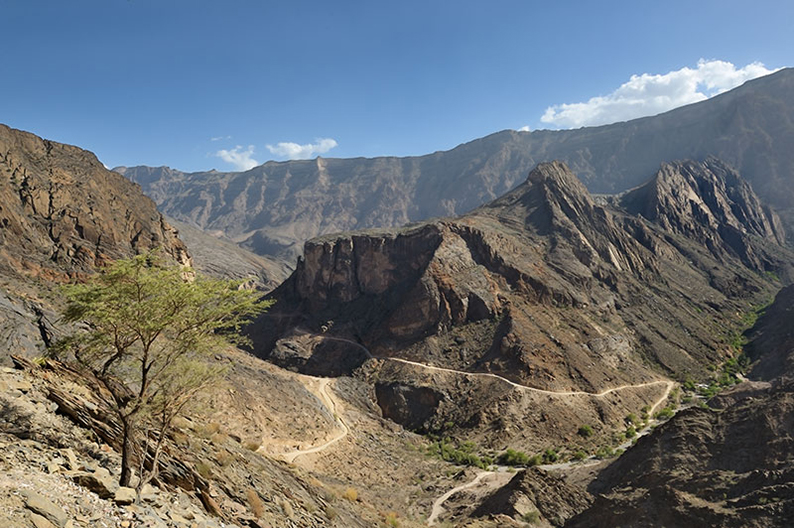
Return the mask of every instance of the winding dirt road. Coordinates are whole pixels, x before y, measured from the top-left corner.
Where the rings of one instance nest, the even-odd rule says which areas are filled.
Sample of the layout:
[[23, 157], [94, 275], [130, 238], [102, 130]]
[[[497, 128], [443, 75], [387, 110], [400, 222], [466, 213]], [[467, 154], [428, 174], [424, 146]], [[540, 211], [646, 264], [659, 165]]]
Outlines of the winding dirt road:
[[555, 397], [574, 396], [604, 397], [612, 393], [630, 388], [634, 389], [663, 384], [667, 387], [662, 398], [658, 400], [651, 410], [651, 414], [667, 397], [676, 383], [669, 380], [658, 380], [637, 384], [625, 384], [595, 393], [583, 391], [554, 391], [536, 388], [519, 384], [497, 374], [472, 372], [433, 366], [413, 361], [398, 358], [373, 356], [369, 350], [359, 343], [348, 339], [316, 334], [307, 333], [302, 335], [308, 335], [314, 339], [318, 339], [342, 342], [351, 344], [364, 351], [370, 359], [376, 359], [406, 364], [433, 371], [449, 373], [471, 377], [484, 377], [496, 379], [517, 389], [539, 393]]
[[344, 438], [349, 434], [350, 429], [341, 417], [341, 413], [338, 410], [338, 403], [328, 387], [331, 381], [331, 378], [316, 378], [320, 380], [318, 391], [320, 399], [332, 414], [336, 422], [341, 427], [341, 432], [330, 440], [320, 445], [311, 448], [296, 450], [282, 454], [281, 456], [287, 463], [292, 463], [297, 457], [320, 452], [335, 444]]
[[431, 513], [425, 522], [429, 525], [433, 525], [438, 517], [444, 510], [443, 503], [455, 494], [466, 489], [476, 486], [481, 480], [487, 476], [495, 474], [494, 472], [486, 471], [480, 471], [472, 481], [456, 487], [450, 490], [437, 499], [433, 504]]

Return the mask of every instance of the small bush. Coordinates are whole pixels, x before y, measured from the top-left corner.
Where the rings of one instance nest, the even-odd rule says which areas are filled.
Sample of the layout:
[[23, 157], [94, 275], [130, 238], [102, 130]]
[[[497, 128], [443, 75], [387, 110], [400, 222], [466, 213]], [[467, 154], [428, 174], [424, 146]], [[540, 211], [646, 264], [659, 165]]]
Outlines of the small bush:
[[346, 488], [341, 497], [352, 502], [354, 502], [358, 500], [358, 493], [356, 489], [351, 487], [347, 487], [349, 488]]
[[606, 459], [614, 457], [616, 453], [614, 449], [610, 446], [603, 446], [598, 449], [595, 454], [595, 457], [599, 459]]
[[630, 439], [634, 438], [637, 434], [636, 430], [634, 426], [630, 426], [625, 430], [625, 435], [626, 439]]
[[327, 519], [333, 521], [338, 516], [338, 512], [337, 511], [333, 506], [329, 505], [327, 505], [324, 512]]
[[559, 457], [557, 451], [549, 447], [543, 454], [543, 461], [547, 463], [556, 463]]
[[522, 521], [531, 524], [537, 524], [540, 520], [540, 515], [538, 511], [530, 511], [521, 516]]
[[587, 453], [581, 450], [577, 450], [573, 455], [573, 459], [577, 461], [579, 461], [583, 460], [587, 457]]
[[593, 431], [592, 427], [586, 424], [579, 427], [578, 432], [579, 435], [585, 438], [589, 438], [590, 437], [594, 434]]
[[672, 407], [668, 406], [656, 413], [655, 418], [658, 420], [666, 420], [670, 418], [674, 415], [674, 411]]
[[201, 462], [196, 462], [195, 467], [196, 472], [205, 479], [209, 479], [212, 475], [212, 470], [209, 464], [199, 461]]
[[384, 514], [384, 523], [389, 526], [394, 528], [398, 528], [400, 526], [399, 517], [396, 512], [388, 512]]
[[285, 499], [281, 499], [280, 504], [281, 508], [285, 516], [290, 519], [294, 519], [294, 511], [292, 505]]
[[257, 493], [253, 488], [249, 488], [246, 493], [247, 498], [251, 509], [252, 514], [258, 519], [264, 515], [265, 508], [262, 500]]
[[215, 458], [219, 465], [225, 467], [229, 465], [233, 462], [234, 456], [229, 452], [225, 450], [221, 450], [216, 453]]
[[516, 451], [512, 449], [508, 449], [498, 457], [499, 463], [504, 465], [511, 466], [524, 466], [528, 465], [530, 461], [530, 457], [524, 452], [520, 451]]

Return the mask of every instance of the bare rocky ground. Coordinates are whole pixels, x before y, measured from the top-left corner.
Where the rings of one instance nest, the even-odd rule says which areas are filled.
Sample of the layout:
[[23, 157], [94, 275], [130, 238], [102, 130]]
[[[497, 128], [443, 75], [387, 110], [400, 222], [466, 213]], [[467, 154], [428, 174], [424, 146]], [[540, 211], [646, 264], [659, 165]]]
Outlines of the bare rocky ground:
[[[454, 487], [459, 469], [426, 455], [427, 440], [381, 418], [366, 384], [347, 377], [330, 382], [337, 417], [312, 392], [322, 380], [288, 372], [232, 349], [218, 360], [234, 364], [226, 380], [197, 403], [191, 417], [180, 421], [169, 449], [182, 473], [177, 482], [167, 475], [144, 493], [141, 504], [128, 504], [132, 497], [117, 499], [120, 456], [93, 431], [73, 424], [49, 395], [54, 388], [66, 391], [89, 411], [97, 406], [89, 390], [74, 379], [47, 368], [34, 368], [34, 374], [6, 367], [0, 374], [0, 443], [0, 463], [3, 471], [0, 526], [50, 527], [35, 515], [38, 510], [30, 502], [40, 496], [53, 504], [47, 521], [59, 526], [167, 526], [171, 527], [260, 526], [370, 526], [392, 522], [406, 527], [422, 525], [438, 495]], [[349, 433], [335, 444], [316, 453], [300, 454], [290, 463], [282, 461], [291, 453], [319, 445], [340, 432], [337, 419], [343, 421]], [[250, 496], [252, 489], [260, 499], [261, 510], [257, 516]], [[183, 486], [191, 471], [197, 473], [191, 486]], [[201, 497], [204, 490], [214, 506], [209, 507]]]

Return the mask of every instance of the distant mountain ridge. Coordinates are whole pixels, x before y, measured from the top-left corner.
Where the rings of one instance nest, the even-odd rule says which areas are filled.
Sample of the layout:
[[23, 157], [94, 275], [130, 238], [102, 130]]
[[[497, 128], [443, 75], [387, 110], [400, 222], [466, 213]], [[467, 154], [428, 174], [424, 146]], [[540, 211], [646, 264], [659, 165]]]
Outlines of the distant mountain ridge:
[[776, 209], [789, 227], [794, 225], [794, 106], [794, 69], [784, 69], [707, 100], [654, 116], [603, 126], [571, 130], [522, 132], [506, 130], [466, 143], [448, 151], [407, 158], [391, 157], [270, 162], [242, 173], [218, 172], [185, 173], [165, 167], [121, 167], [114, 169], [141, 185], [167, 215], [208, 231], [216, 231], [257, 253], [291, 260], [299, 253], [303, 242], [317, 235], [364, 228], [396, 226], [429, 218], [462, 214], [514, 188], [537, 163], [557, 159], [564, 161], [592, 193], [619, 193], [646, 182], [664, 162], [681, 159], [705, 160], [709, 157], [720, 158], [744, 176], [762, 200]]

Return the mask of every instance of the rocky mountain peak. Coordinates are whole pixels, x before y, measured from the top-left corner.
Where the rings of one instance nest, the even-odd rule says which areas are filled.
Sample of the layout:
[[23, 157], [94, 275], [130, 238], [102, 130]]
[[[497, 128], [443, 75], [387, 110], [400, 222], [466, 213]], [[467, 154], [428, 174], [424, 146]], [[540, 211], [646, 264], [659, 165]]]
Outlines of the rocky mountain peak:
[[143, 196], [138, 185], [105, 168], [93, 154], [79, 148], [45, 140], [31, 134], [0, 125], [0, 265], [18, 273], [53, 278], [64, 273], [89, 272], [106, 261], [129, 256], [147, 249], [162, 248], [166, 255], [178, 262], [186, 264], [191, 261], [186, 247], [177, 236], [177, 231], [166, 222], [152, 200]]
[[713, 157], [701, 162], [688, 160], [662, 164], [654, 178], [644, 185], [626, 193], [621, 199], [621, 205], [630, 213], [640, 215], [670, 232], [686, 236], [703, 244], [717, 257], [726, 251], [740, 257], [748, 265], [756, 269], [764, 269], [760, 259], [748, 246], [748, 237], [757, 237], [771, 243], [781, 245], [785, 243], [785, 235], [780, 220], [772, 210], [763, 205], [749, 184], [733, 168]]

